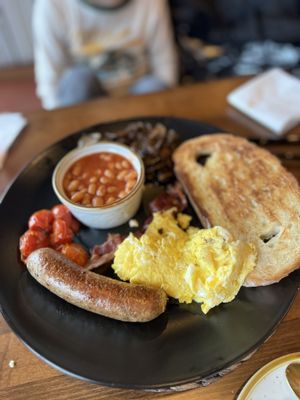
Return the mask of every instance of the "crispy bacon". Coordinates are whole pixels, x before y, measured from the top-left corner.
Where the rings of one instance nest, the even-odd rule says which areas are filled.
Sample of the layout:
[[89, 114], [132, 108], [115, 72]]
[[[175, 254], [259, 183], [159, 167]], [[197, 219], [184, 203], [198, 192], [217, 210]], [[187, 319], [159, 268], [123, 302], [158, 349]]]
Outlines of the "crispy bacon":
[[175, 207], [177, 208], [178, 204], [177, 199], [165, 192], [163, 192], [156, 197], [150, 202], [149, 207], [151, 214], [155, 213], [156, 212], [166, 210], [170, 208]]
[[177, 199], [180, 208], [179, 211], [182, 211], [186, 209], [188, 205], [187, 197], [186, 196], [180, 183], [178, 181], [173, 185], [169, 185], [167, 189], [167, 193], [172, 196], [173, 196]]
[[176, 184], [167, 188], [167, 191], [160, 194], [150, 202], [149, 207], [151, 214], [156, 213], [154, 212], [166, 210], [175, 207], [179, 211], [183, 211], [187, 206], [187, 200], [185, 194], [184, 194], [180, 184], [176, 182]]
[[95, 245], [92, 250], [91, 258], [87, 265], [86, 264], [85, 270], [91, 270], [107, 264], [113, 260], [115, 252], [119, 244], [124, 240], [124, 236], [118, 234], [108, 234], [107, 240], [103, 243], [99, 245]]
[[144, 231], [145, 230], [140, 231], [142, 230], [138, 230], [134, 232], [131, 233], [135, 236], [133, 237], [136, 237], [138, 239], [143, 235]]
[[101, 256], [108, 253], [115, 252], [115, 251], [117, 247], [124, 239], [124, 237], [118, 233], [114, 234], [108, 234], [107, 240], [103, 243], [100, 245], [95, 245], [92, 251], [92, 258], [94, 257]]

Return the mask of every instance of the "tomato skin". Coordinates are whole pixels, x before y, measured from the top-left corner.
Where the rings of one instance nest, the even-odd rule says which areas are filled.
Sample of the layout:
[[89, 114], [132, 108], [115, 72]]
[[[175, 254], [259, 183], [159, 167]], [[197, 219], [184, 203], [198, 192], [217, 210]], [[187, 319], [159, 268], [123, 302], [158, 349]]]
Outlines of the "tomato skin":
[[[37, 211], [30, 216], [28, 223], [29, 229], [20, 237], [19, 246], [21, 258], [24, 262], [31, 252], [40, 248], [47, 247], [51, 247], [58, 250], [60, 246], [71, 243], [75, 234], [79, 231], [80, 227], [79, 223], [72, 215], [68, 208], [62, 204], [58, 204], [51, 209], [53, 210], [42, 209]], [[76, 246], [66, 250], [71, 256], [75, 262], [74, 255], [76, 253], [80, 264], [85, 265], [89, 256], [81, 245]]]
[[37, 230], [29, 229], [20, 237], [19, 246], [22, 260], [24, 260], [35, 250], [45, 247], [49, 247], [50, 245], [49, 235], [44, 231], [42, 230]]
[[58, 248], [59, 251], [70, 260], [83, 267], [86, 265], [89, 259], [89, 255], [82, 245], [81, 245], [77, 243], [67, 243]]
[[52, 224], [54, 220], [54, 217], [51, 211], [44, 209], [38, 211], [31, 215], [31, 216], [28, 223], [29, 229], [36, 230], [43, 230], [47, 232], [51, 232], [52, 228]]
[[55, 219], [61, 219], [65, 220], [69, 225], [71, 222], [71, 220], [72, 216], [69, 210], [66, 206], [62, 204], [57, 204], [59, 205], [55, 205], [51, 210], [52, 213]]
[[53, 223], [53, 230], [51, 236], [50, 234], [50, 239], [51, 245], [55, 248], [63, 244], [70, 243], [72, 242], [74, 234], [72, 230], [68, 225], [64, 219], [55, 219]]
[[74, 218], [69, 210], [66, 206], [62, 204], [57, 204], [59, 205], [54, 206], [51, 211], [55, 219], [60, 219], [64, 220], [67, 224], [73, 231], [75, 233], [79, 232], [80, 225], [79, 227], [79, 222]]

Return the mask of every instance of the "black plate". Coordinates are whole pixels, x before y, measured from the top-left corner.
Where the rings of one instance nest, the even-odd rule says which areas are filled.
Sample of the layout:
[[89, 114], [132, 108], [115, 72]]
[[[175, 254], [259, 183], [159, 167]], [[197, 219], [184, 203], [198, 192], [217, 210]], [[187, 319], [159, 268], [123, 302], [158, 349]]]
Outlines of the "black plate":
[[[51, 187], [51, 176], [55, 165], [65, 153], [76, 146], [78, 138], [84, 133], [95, 131], [117, 130], [131, 122], [127, 120], [93, 127], [70, 136], [52, 146], [30, 163], [13, 184], [0, 207], [0, 298], [3, 316], [13, 330], [30, 349], [48, 363], [68, 374], [100, 384], [120, 387], [159, 390], [197, 382], [242, 360], [270, 336], [289, 308], [296, 294], [298, 277], [294, 274], [279, 283], [268, 287], [241, 289], [234, 302], [217, 307], [204, 316], [197, 304], [187, 305], [169, 304], [166, 312], [154, 321], [143, 324], [122, 323], [81, 310], [63, 301], [45, 289], [33, 280], [19, 259], [18, 244], [19, 237], [25, 231], [29, 215], [38, 209], [50, 207], [58, 202]], [[172, 118], [147, 118], [138, 120], [163, 123], [178, 132], [182, 140], [202, 134], [215, 132], [215, 128], [198, 122]], [[89, 246], [103, 241], [108, 232], [82, 228], [80, 239]], [[126, 225], [114, 231], [129, 231]], [[138, 217], [144, 218], [141, 210]]]

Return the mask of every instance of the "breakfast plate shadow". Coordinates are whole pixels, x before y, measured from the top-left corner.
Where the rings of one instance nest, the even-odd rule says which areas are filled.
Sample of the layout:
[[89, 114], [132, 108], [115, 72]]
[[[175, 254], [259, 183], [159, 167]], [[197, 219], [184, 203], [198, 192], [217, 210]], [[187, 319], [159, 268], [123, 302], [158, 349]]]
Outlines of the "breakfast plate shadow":
[[[51, 185], [51, 176], [57, 162], [69, 151], [75, 147], [81, 135], [93, 132], [117, 131], [136, 121], [155, 123], [160, 122], [178, 133], [181, 141], [203, 134], [210, 134], [221, 130], [200, 122], [168, 117], [148, 117], [135, 120], [126, 120], [93, 126], [71, 135], [51, 146], [32, 161], [17, 178], [7, 193], [0, 207], [0, 302], [3, 316], [11, 328], [27, 347], [47, 363], [72, 376], [92, 382], [113, 387], [159, 391], [183, 390], [199, 386], [236, 365], [258, 348], [274, 331], [289, 309], [296, 295], [300, 279], [297, 271], [279, 283], [267, 287], [251, 288], [242, 288], [234, 301], [218, 306], [206, 315], [202, 314], [198, 304], [180, 304], [170, 300], [166, 312], [151, 322], [139, 324], [121, 322], [93, 314], [70, 305], [45, 289], [30, 276], [19, 257], [18, 244], [19, 238], [26, 229], [29, 216], [38, 209], [49, 208], [58, 203]], [[109, 232], [128, 233], [130, 229], [127, 223], [120, 227], [108, 230], [82, 228], [78, 240], [88, 247], [105, 240]], [[143, 204], [137, 215], [141, 223], [146, 217]]]

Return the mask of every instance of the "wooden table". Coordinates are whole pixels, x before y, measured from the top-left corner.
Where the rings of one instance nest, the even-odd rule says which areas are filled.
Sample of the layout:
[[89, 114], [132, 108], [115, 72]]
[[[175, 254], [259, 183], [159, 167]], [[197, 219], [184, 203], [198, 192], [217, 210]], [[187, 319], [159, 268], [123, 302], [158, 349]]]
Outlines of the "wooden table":
[[[175, 116], [196, 119], [217, 126], [233, 133], [248, 136], [260, 135], [266, 137], [272, 136], [269, 132], [245, 118], [226, 105], [226, 95], [234, 88], [243, 82], [246, 78], [235, 78], [187, 86], [162, 93], [119, 99], [98, 100], [73, 107], [48, 112], [39, 111], [26, 114], [29, 124], [12, 148], [4, 168], [0, 173], [0, 199], [4, 194], [10, 184], [24, 166], [43, 149], [67, 135], [84, 127], [103, 122], [119, 119], [142, 116]], [[86, 383], [66, 376], [43, 363], [26, 348], [8, 327], [4, 320], [0, 316], [0, 399], [22, 400], [27, 399], [34, 400], [53, 399], [57, 400], [102, 399], [153, 399], [162, 397], [166, 400], [197, 399], [209, 400], [220, 399], [225, 400], [234, 399], [247, 379], [260, 367], [276, 357], [293, 352], [300, 351], [300, 295], [298, 295], [290, 311], [275, 333], [251, 358], [229, 374], [208, 386], [186, 392], [170, 394], [156, 394], [137, 391], [113, 389]], [[290, 161], [287, 165], [300, 179], [300, 168], [296, 162]], [[288, 135], [292, 139], [300, 134], [300, 126]], [[289, 147], [278, 146], [279, 151], [284, 152], [289, 151]], [[9, 368], [9, 360], [15, 360], [15, 368]]]

